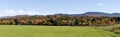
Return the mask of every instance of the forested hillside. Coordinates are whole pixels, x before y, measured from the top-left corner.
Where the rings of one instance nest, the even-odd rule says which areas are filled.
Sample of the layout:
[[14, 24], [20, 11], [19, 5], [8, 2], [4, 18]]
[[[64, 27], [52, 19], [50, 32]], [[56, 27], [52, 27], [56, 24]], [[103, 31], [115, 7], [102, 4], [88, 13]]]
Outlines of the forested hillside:
[[119, 24], [120, 22], [120, 17], [112, 17], [98, 16], [83, 16], [85, 17], [81, 16], [67, 16], [63, 15], [65, 16], [53, 15], [42, 16], [38, 15], [31, 16], [27, 15], [18, 15], [20, 16], [15, 16], [7, 18], [1, 18], [0, 20], [0, 24], [3, 25], [44, 25], [57, 26], [101, 26], [110, 25]]

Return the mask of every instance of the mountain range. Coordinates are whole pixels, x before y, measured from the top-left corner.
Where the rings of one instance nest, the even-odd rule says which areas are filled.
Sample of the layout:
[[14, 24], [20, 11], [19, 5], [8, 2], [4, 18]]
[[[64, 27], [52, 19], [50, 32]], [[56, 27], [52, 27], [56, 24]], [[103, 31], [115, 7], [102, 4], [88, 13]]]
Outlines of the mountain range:
[[64, 16], [62, 15], [66, 16], [70, 15], [71, 16], [101, 16], [114, 17], [119, 17], [120, 15], [120, 13], [112, 13], [112, 14], [101, 12], [85, 12], [87, 13], [79, 14], [56, 14], [54, 15]]
[[[112, 13], [112, 14], [101, 12], [85, 12], [87, 13], [79, 14], [61, 14], [63, 13], [53, 14], [56, 16], [99, 16], [112, 17], [119, 17], [120, 15], [120, 13]], [[18, 15], [14, 16], [6, 16], [0, 17], [0, 19], [11, 18], [15, 18], [22, 17], [35, 16], [45, 16], [43, 15]]]

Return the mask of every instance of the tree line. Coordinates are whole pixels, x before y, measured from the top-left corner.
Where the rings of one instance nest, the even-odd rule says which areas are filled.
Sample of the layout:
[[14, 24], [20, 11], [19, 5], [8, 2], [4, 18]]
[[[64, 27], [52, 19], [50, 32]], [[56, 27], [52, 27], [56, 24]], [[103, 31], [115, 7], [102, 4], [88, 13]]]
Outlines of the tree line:
[[120, 17], [112, 17], [98, 16], [60, 16], [52, 15], [49, 15], [45, 16], [19, 16], [8, 18], [0, 19], [0, 25], [42, 25], [55, 26], [103, 26], [110, 25], [119, 24], [120, 22]]

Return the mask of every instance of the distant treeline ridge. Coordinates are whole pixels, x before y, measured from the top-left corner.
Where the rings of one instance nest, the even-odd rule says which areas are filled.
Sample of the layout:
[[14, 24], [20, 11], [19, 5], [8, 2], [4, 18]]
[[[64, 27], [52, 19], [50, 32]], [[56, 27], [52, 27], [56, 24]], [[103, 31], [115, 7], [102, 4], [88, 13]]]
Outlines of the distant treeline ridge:
[[119, 24], [120, 22], [120, 17], [111, 17], [97, 16], [83, 16], [85, 17], [81, 16], [60, 16], [52, 15], [49, 15], [45, 16], [15, 16], [10, 18], [6, 18], [0, 19], [0, 25], [43, 25], [56, 26], [101, 26], [110, 25]]

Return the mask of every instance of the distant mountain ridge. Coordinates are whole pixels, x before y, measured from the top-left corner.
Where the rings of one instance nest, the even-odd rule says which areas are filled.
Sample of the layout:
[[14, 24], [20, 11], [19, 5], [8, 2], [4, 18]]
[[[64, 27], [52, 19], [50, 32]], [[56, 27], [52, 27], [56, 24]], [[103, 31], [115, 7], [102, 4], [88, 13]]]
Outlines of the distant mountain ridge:
[[112, 13], [112, 14], [101, 12], [85, 12], [87, 13], [79, 14], [56, 14], [54, 15], [59, 15], [60, 16], [64, 15], [69, 16], [67, 15], [74, 16], [101, 16], [114, 17], [119, 17], [120, 15], [120, 13]]
[[[85, 12], [87, 13], [79, 14], [63, 14], [61, 13], [57, 14], [53, 14], [56, 16], [84, 16], [82, 17], [87, 16], [99, 16], [112, 17], [120, 17], [120, 13], [112, 13], [112, 14], [101, 12]], [[45, 16], [43, 15], [18, 15], [14, 16], [6, 16], [0, 17], [0, 19], [13, 18], [18, 18], [23, 17], [36, 16]]]

